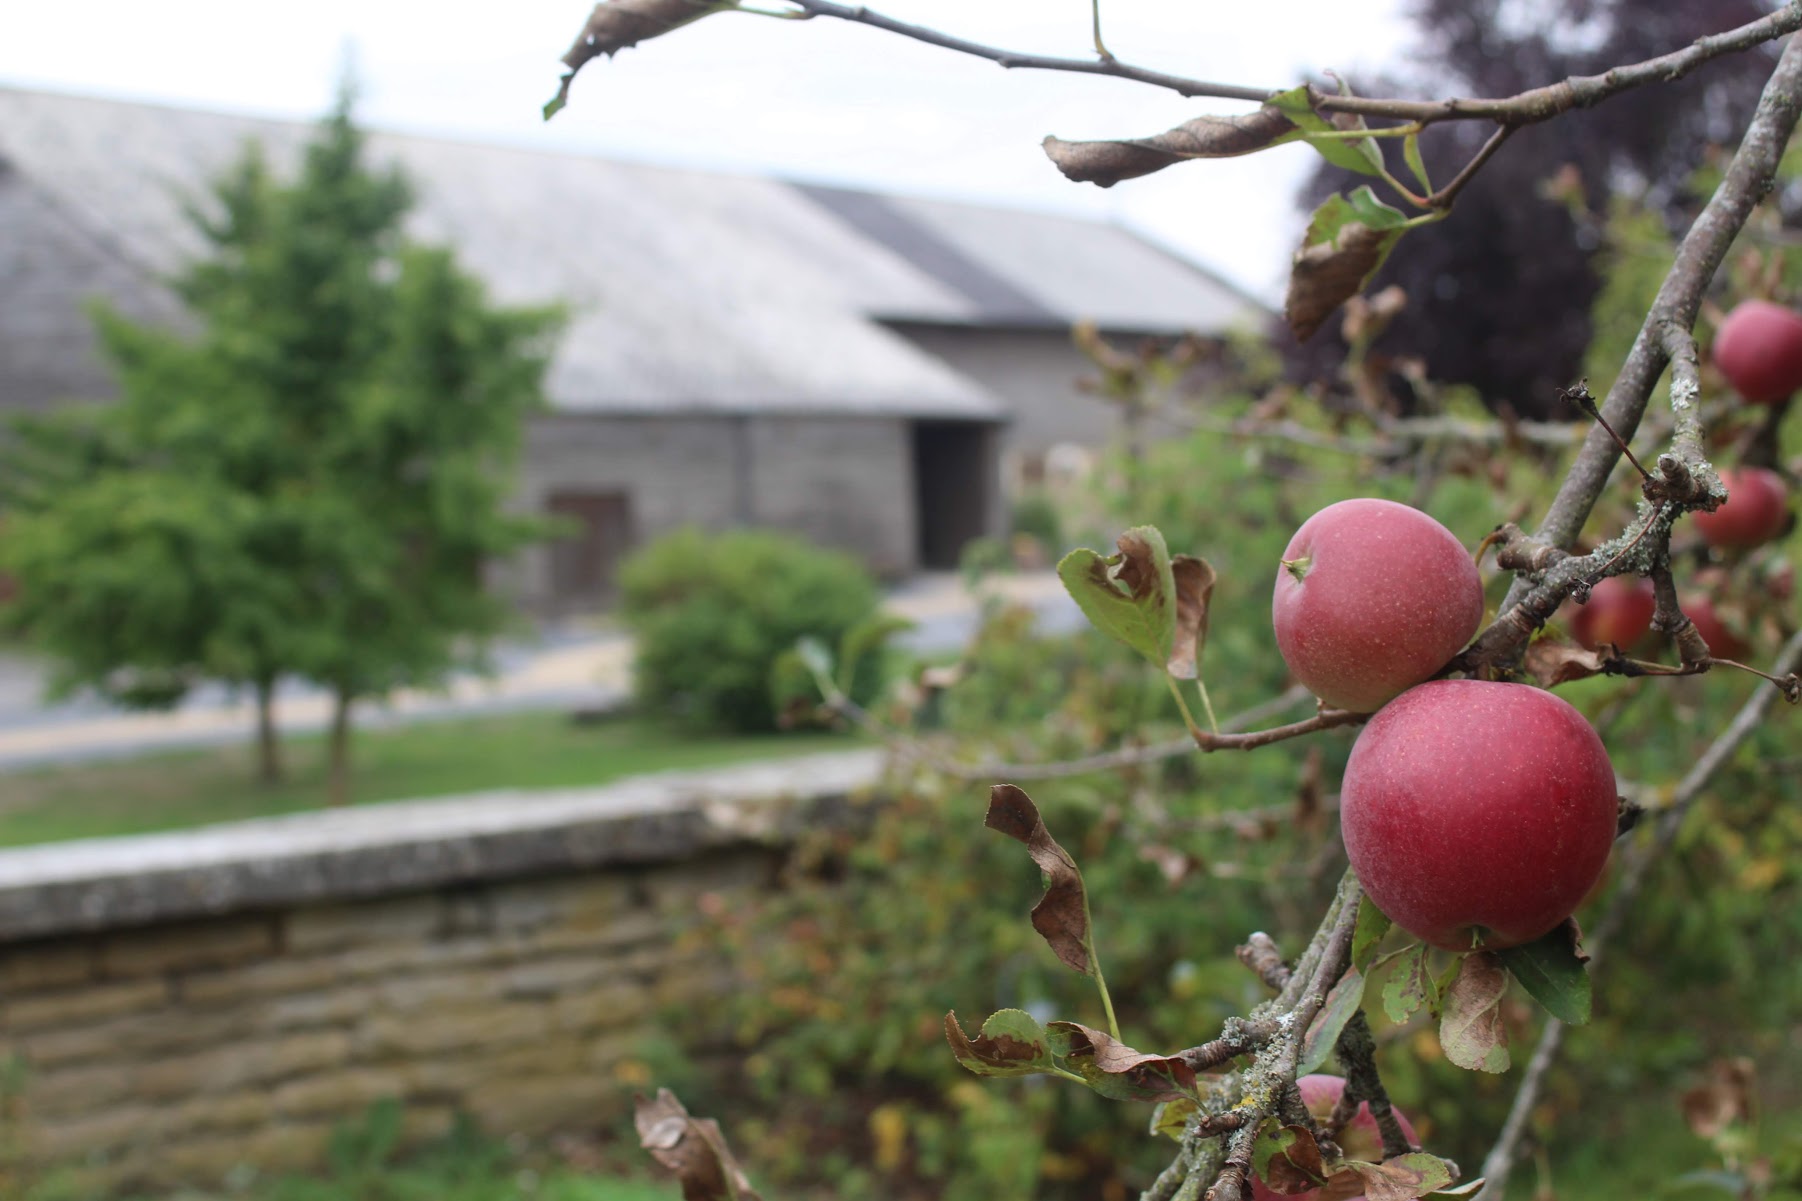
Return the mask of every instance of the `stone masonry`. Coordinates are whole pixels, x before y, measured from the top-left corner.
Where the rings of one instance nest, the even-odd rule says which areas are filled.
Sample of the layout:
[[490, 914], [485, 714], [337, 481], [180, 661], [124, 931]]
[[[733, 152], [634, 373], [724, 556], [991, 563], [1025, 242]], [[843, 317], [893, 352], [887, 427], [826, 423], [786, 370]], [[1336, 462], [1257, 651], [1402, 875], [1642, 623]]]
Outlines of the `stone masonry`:
[[633, 1053], [664, 1004], [703, 998], [730, 983], [681, 939], [705, 893], [731, 901], [771, 886], [785, 846], [800, 825], [848, 818], [847, 798], [875, 780], [878, 756], [857, 752], [703, 773], [671, 774], [583, 792], [485, 795], [270, 819], [185, 833], [0, 852], [0, 1046], [16, 1063], [4, 1102], [0, 1179], [72, 1170], [95, 1197], [126, 1189], [216, 1185], [241, 1164], [273, 1171], [318, 1163], [334, 1127], [388, 1097], [401, 1101], [410, 1138], [427, 1137], [466, 1112], [493, 1135], [539, 1134], [616, 1122], [645, 1080]]

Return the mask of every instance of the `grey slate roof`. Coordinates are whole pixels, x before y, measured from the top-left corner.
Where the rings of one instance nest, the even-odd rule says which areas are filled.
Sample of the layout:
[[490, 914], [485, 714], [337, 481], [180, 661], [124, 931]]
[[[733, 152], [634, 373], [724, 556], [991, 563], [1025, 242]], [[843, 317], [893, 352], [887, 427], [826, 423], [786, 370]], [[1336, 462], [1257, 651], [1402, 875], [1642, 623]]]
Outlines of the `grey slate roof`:
[[[1086, 316], [1106, 328], [1135, 332], [1220, 331], [1256, 307], [1220, 281], [1116, 227], [1070, 218], [795, 185], [770, 179], [656, 167], [585, 156], [376, 133], [370, 140], [376, 158], [397, 160], [417, 184], [416, 237], [450, 244], [503, 302], [566, 301], [574, 314], [548, 380], [553, 404], [564, 411], [720, 412], [773, 410], [989, 418], [1003, 415], [994, 396], [883, 325], [883, 319], [981, 326], [1062, 326]], [[179, 207], [255, 138], [285, 168], [313, 131], [310, 125], [0, 87], [0, 407], [13, 395], [45, 404], [45, 387], [89, 396], [101, 376], [92, 361], [79, 296], [98, 292], [144, 317], [174, 313], [155, 280], [198, 248]]]

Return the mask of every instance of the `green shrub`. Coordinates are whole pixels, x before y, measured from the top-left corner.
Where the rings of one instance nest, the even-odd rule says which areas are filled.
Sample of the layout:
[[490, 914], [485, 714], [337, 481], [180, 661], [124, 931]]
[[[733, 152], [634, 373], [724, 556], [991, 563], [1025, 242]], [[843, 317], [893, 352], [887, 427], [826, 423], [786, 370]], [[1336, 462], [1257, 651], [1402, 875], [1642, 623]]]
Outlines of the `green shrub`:
[[[637, 639], [636, 677], [640, 702], [649, 709], [696, 725], [746, 731], [775, 729], [778, 715], [771, 688], [772, 665], [804, 635], [836, 647], [845, 633], [874, 614], [880, 595], [871, 575], [849, 555], [818, 548], [791, 536], [762, 531], [736, 530], [713, 534], [687, 528], [660, 539], [633, 555], [622, 567], [623, 614]], [[851, 690], [854, 699], [868, 700], [881, 685], [881, 656], [866, 656]]]

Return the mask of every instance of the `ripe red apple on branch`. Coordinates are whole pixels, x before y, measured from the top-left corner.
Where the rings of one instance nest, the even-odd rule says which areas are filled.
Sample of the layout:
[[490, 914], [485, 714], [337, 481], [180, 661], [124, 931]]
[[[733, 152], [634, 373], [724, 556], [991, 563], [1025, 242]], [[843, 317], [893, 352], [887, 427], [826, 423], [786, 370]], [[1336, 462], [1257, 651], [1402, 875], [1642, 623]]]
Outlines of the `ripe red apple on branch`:
[[1770, 404], [1782, 401], [1802, 387], [1802, 316], [1783, 306], [1762, 300], [1748, 300], [1735, 307], [1719, 326], [1711, 352], [1716, 365], [1742, 397], [1753, 403]]
[[1406, 689], [1432, 676], [1468, 643], [1482, 621], [1484, 606], [1481, 583], [1473, 558], [1450, 531], [1422, 511], [1388, 500], [1361, 498], [1337, 502], [1317, 512], [1298, 529], [1284, 553], [1273, 596], [1273, 622], [1279, 649], [1293, 676], [1328, 705], [1356, 712], [1372, 712]]
[[1553, 930], [1577, 908], [1601, 874], [1615, 837], [1618, 809], [1614, 772], [1599, 736], [1571, 705], [1549, 692], [1521, 684], [1441, 679], [1410, 689], [1378, 712], [1357, 738], [1344, 773], [1340, 805], [1344, 840], [1352, 867], [1371, 900], [1399, 926], [1431, 945], [1450, 951], [1497, 950], [1527, 943]]
[[1778, 537], [1787, 525], [1789, 490], [1782, 477], [1765, 467], [1723, 468], [1719, 474], [1729, 493], [1728, 500], [1711, 512], [1698, 510], [1694, 515], [1695, 525], [1708, 545], [1725, 549], [1748, 549], [1762, 545]]
[[[1369, 1162], [1381, 1162], [1383, 1158], [1381, 1132], [1367, 1102], [1360, 1104], [1356, 1113], [1340, 1132], [1337, 1141], [1345, 1158]], [[1323, 1123], [1329, 1118], [1345, 1088], [1345, 1080], [1338, 1076], [1315, 1074], [1301, 1077], [1296, 1082], [1305, 1106], [1315, 1119]], [[1252, 1181], [1252, 1201], [1315, 1201], [1326, 1189], [1313, 1189], [1291, 1194], [1278, 1193], [1254, 1177]], [[1419, 1141], [1410, 1121], [1399, 1109], [1393, 1112], [1402, 1131], [1412, 1146], [1419, 1147]], [[1362, 1193], [1345, 1201], [1361, 1201]]]

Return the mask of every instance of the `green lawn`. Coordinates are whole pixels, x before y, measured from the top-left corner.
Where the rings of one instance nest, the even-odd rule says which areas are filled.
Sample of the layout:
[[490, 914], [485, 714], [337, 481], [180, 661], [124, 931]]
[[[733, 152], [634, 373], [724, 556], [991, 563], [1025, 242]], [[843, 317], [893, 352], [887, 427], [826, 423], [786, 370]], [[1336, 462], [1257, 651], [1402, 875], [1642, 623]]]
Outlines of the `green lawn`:
[[[646, 772], [701, 767], [853, 747], [859, 742], [851, 735], [820, 733], [743, 736], [701, 736], [649, 719], [623, 717], [577, 725], [564, 713], [533, 713], [439, 721], [358, 732], [353, 741], [353, 804], [509, 788], [551, 788], [593, 785]], [[0, 775], [0, 847], [153, 831], [320, 808], [326, 795], [323, 737], [294, 737], [285, 742], [289, 778], [271, 787], [253, 780], [249, 745], [177, 753]]]

